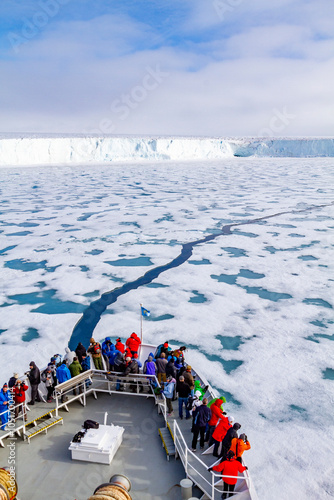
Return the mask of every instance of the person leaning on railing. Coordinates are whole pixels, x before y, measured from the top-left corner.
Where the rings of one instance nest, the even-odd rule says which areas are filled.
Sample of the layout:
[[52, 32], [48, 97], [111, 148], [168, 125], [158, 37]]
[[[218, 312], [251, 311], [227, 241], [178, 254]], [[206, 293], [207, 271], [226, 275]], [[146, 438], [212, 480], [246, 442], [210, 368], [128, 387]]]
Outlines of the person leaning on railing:
[[220, 472], [222, 476], [224, 488], [223, 494], [221, 498], [223, 500], [232, 496], [238, 478], [238, 474], [248, 469], [247, 467], [242, 465], [239, 461], [236, 460], [234, 456], [234, 452], [230, 450], [227, 455], [226, 459], [219, 464], [212, 467], [207, 470], [211, 471]]

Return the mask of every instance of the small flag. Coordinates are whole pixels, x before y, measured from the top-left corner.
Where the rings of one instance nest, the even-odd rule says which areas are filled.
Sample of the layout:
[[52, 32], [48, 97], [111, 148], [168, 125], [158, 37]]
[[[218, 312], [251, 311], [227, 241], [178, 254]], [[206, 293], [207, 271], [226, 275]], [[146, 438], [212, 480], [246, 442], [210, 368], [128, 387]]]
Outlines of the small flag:
[[141, 306], [141, 310], [142, 316], [147, 317], [151, 316], [150, 315], [150, 311]]

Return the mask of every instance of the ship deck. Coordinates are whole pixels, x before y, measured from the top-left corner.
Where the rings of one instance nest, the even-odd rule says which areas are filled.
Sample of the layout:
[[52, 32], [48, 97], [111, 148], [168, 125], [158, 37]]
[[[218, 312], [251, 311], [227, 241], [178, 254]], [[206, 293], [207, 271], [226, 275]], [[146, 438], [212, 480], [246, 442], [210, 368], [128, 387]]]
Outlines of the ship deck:
[[[82, 406], [78, 400], [68, 405], [69, 411], [60, 410], [58, 415], [63, 417], [64, 425], [53, 426], [47, 434], [42, 433], [32, 438], [29, 444], [18, 437], [15, 445], [18, 494], [19, 500], [60, 500], [85, 500], [92, 495], [96, 487], [108, 481], [112, 475], [118, 473], [125, 474], [132, 483], [131, 495], [134, 500], [179, 500], [181, 496], [179, 482], [186, 476], [181, 462], [173, 457], [168, 461], [157, 430], [164, 425], [163, 415], [158, 415], [156, 406], [153, 399], [132, 395], [99, 393], [96, 401], [92, 395], [87, 398], [87, 406]], [[124, 427], [123, 441], [110, 465], [101, 464], [72, 460], [68, 448], [71, 440], [86, 419], [91, 419], [103, 423], [105, 412], [109, 412], [107, 422]], [[4, 441], [6, 448], [0, 450], [0, 466], [8, 466], [7, 457], [10, 449], [6, 446], [13, 440], [7, 437]], [[42, 414], [49, 410], [49, 405], [44, 403], [36, 403], [31, 413]], [[190, 421], [178, 419], [178, 423], [184, 427], [186, 440], [191, 440]], [[200, 498], [202, 493], [194, 487], [193, 496]], [[175, 401], [175, 415], [177, 416], [177, 401]]]

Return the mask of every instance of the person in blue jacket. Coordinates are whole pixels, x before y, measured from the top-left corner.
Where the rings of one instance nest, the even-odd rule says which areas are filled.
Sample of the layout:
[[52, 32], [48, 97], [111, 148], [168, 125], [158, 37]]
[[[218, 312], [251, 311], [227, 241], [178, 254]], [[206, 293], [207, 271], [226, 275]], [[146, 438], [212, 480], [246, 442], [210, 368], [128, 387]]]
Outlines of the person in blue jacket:
[[8, 411], [10, 399], [10, 394], [8, 391], [8, 385], [4, 383], [3, 387], [0, 392], [0, 414], [2, 426], [1, 424], [1, 430], [5, 430], [6, 424], [8, 423], [9, 419], [9, 409]]
[[167, 379], [163, 392], [165, 396], [167, 404], [168, 412], [168, 416], [170, 416], [173, 414], [172, 399], [173, 398], [176, 381], [171, 375], [167, 377]]
[[109, 367], [110, 371], [114, 371], [114, 363], [115, 359], [120, 352], [120, 351], [117, 350], [114, 344], [111, 344], [110, 349], [110, 350], [107, 355], [108, 355], [109, 361]]
[[113, 344], [110, 337], [106, 337], [104, 342], [102, 344], [102, 354], [108, 356], [111, 349], [111, 347]]
[[[69, 369], [66, 364], [66, 360], [64, 360], [61, 365], [57, 368], [56, 373], [57, 379], [59, 384], [60, 384], [70, 379], [71, 379], [71, 373]], [[64, 402], [64, 395], [62, 395], [61, 400], [61, 402]]]

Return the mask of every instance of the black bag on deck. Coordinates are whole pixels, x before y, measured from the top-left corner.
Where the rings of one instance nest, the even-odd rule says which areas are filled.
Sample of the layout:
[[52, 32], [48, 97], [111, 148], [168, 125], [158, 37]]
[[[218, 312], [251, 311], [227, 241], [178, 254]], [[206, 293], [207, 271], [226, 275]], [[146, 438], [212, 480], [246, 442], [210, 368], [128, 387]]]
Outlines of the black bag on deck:
[[99, 423], [95, 421], [91, 420], [86, 420], [83, 425], [84, 428], [86, 429], [90, 429], [90, 428], [94, 429], [98, 429], [99, 427]]

